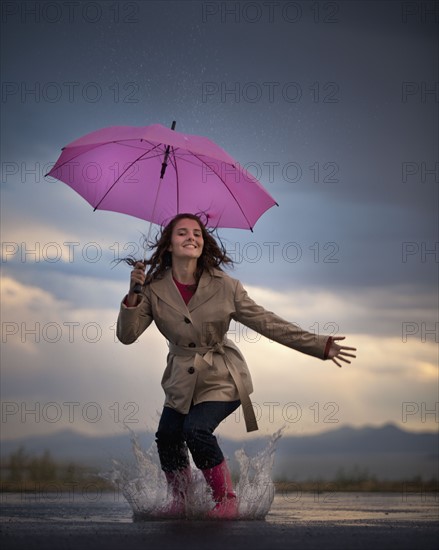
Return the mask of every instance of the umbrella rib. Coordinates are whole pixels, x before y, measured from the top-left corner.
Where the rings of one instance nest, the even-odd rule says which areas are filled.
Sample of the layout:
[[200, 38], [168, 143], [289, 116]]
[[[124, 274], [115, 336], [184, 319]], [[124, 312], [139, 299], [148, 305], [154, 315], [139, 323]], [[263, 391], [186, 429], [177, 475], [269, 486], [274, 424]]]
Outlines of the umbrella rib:
[[223, 183], [225, 187], [228, 191], [232, 197], [234, 201], [240, 210], [243, 216], [247, 222], [249, 227], [251, 231], [253, 230], [248, 218], [242, 208], [239, 202], [234, 195], [232, 191], [224, 180], [219, 173], [218, 173], [202, 159], [197, 155], [193, 153], [192, 153], [194, 157], [198, 159], [202, 164], [210, 168], [217, 176]]
[[[73, 160], [79, 157], [84, 154], [84, 151], [80, 152], [76, 155], [62, 163], [57, 166], [57, 169], [61, 168], [72, 161]], [[100, 143], [93, 146], [89, 149], [87, 149], [86, 153], [87, 153], [91, 150], [97, 149], [97, 148], [108, 144], [108, 142], [106, 143]]]
[[[94, 212], [95, 211], [106, 197], [111, 191], [121, 178], [135, 163], [139, 161], [142, 157], [151, 152], [151, 150], [148, 150], [141, 155], [137, 158], [132, 161], [122, 172], [102, 197], [98, 203], [94, 208]], [[158, 147], [160, 145], [155, 145], [154, 149]]]
[[[87, 151], [83, 151], [74, 156], [62, 163], [57, 166], [57, 169], [61, 168], [75, 159], [86, 153], [88, 154], [90, 151], [109, 144], [110, 143], [116, 143], [122, 145], [129, 146], [129, 145], [121, 141], [114, 140], [116, 141], [100, 143], [90, 147]], [[148, 149], [147, 153], [151, 152], [162, 144], [155, 144], [152, 149]], [[154, 145], [146, 140], [141, 139], [141, 141], [144, 141], [150, 145]], [[159, 156], [161, 152], [156, 155]], [[131, 144], [130, 147], [134, 148]]]

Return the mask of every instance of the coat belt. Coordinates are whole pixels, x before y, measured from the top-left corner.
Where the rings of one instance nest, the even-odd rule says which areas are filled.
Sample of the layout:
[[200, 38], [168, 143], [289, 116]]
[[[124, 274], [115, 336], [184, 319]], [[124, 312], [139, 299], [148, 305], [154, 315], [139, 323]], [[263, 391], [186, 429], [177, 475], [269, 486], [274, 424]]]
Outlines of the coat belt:
[[227, 339], [225, 339], [221, 342], [210, 346], [191, 347], [179, 346], [169, 342], [169, 353], [181, 356], [194, 356], [194, 366], [199, 368], [205, 365], [213, 366], [213, 355], [217, 353], [223, 356], [225, 364], [228, 369], [237, 388], [243, 410], [247, 432], [258, 430], [258, 427], [253, 407], [249, 394], [246, 389], [240, 374], [233, 362], [227, 357], [226, 348], [235, 350], [233, 346], [228, 346]]

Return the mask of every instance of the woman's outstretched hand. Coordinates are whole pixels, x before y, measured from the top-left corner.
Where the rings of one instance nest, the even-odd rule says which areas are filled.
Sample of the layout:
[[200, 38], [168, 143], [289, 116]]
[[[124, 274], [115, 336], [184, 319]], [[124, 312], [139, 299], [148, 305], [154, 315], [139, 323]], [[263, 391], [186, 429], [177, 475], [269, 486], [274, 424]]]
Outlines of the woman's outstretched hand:
[[342, 367], [338, 360], [345, 362], [350, 364], [351, 362], [347, 357], [355, 358], [357, 356], [347, 351], [356, 351], [356, 348], [352, 347], [345, 346], [339, 345], [334, 341], [339, 340], [344, 340], [345, 338], [343, 335], [338, 337], [332, 337], [332, 342], [329, 351], [328, 355], [328, 359], [331, 359], [338, 367]]

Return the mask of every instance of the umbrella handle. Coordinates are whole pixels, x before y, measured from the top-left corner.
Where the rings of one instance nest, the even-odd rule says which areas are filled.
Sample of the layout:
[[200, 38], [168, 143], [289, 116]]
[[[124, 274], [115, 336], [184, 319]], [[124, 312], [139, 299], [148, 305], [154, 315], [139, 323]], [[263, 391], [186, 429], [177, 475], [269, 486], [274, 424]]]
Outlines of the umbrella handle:
[[[135, 293], [137, 295], [142, 293], [142, 291], [144, 284], [136, 283], [133, 288], [133, 293]], [[145, 271], [146, 267], [146, 250], [145, 252], [143, 262], [143, 268]], [[148, 240], [149, 238], [149, 232], [148, 234]]]

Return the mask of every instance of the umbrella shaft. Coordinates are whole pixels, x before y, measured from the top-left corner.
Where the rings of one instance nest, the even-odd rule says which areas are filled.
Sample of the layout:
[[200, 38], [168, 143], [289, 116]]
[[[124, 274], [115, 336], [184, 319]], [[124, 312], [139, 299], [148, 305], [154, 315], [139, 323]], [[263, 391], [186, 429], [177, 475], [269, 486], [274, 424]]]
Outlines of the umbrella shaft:
[[[163, 179], [167, 166], [167, 163], [170, 150], [170, 145], [167, 145], [165, 152], [165, 155], [161, 170], [160, 179]], [[172, 124], [171, 129], [174, 130], [175, 130], [176, 122], [177, 121], [173, 121]]]
[[167, 166], [167, 155], [166, 153], [165, 160], [162, 164], [161, 172], [160, 177], [160, 179], [163, 179]]

